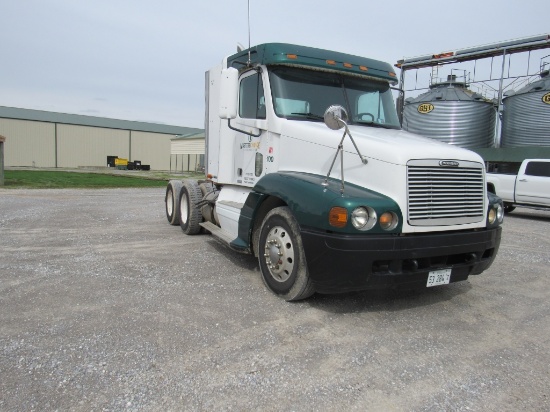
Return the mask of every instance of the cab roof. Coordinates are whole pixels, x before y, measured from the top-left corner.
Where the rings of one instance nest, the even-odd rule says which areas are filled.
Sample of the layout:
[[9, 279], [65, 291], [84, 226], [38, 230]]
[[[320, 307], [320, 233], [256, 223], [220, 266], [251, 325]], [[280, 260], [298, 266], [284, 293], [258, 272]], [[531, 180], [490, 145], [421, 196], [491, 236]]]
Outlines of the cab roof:
[[228, 67], [234, 67], [239, 69], [247, 65], [250, 51], [250, 64], [271, 65], [281, 65], [294, 66], [327, 71], [333, 71], [375, 78], [388, 81], [392, 83], [397, 83], [397, 78], [392, 66], [388, 63], [363, 57], [327, 50], [297, 45], [281, 43], [267, 43], [252, 47], [237, 53], [227, 58]]

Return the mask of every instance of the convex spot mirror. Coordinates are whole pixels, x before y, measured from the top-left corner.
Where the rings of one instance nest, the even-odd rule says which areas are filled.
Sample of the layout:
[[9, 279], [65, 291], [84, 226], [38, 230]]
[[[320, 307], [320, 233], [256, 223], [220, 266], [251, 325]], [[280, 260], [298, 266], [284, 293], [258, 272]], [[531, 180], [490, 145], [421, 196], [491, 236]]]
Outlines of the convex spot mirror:
[[337, 105], [333, 105], [328, 107], [324, 114], [324, 121], [327, 126], [328, 127], [333, 130], [337, 130], [342, 128], [346, 126], [346, 122], [348, 121], [348, 114], [344, 107]]

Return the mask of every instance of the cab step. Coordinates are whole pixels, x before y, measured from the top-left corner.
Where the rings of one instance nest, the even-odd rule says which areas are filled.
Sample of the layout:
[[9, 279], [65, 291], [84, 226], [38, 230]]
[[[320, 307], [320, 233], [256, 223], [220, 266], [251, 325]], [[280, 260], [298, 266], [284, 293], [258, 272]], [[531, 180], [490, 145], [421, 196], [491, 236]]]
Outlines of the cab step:
[[226, 244], [229, 245], [234, 239], [231, 234], [223, 230], [223, 229], [216, 225], [210, 222], [203, 222], [199, 224], [201, 225], [200, 226], [207, 230], [216, 238]]

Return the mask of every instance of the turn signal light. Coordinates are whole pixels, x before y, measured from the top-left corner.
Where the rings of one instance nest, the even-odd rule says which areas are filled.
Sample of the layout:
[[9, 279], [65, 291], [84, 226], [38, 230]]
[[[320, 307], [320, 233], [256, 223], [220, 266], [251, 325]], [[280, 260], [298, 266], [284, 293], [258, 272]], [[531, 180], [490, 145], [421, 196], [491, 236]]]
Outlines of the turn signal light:
[[380, 216], [379, 220], [382, 227], [386, 227], [391, 225], [393, 218], [392, 220], [392, 215], [389, 213], [384, 213]]
[[334, 207], [330, 210], [329, 215], [329, 224], [332, 226], [339, 228], [345, 227], [347, 223], [348, 215], [347, 209], [346, 209], [342, 207]]
[[297, 55], [295, 54], [287, 54], [287, 58], [292, 59], [297, 59]]
[[380, 216], [379, 221], [380, 227], [385, 230], [392, 230], [396, 228], [398, 224], [398, 219], [397, 215], [393, 212], [385, 212]]

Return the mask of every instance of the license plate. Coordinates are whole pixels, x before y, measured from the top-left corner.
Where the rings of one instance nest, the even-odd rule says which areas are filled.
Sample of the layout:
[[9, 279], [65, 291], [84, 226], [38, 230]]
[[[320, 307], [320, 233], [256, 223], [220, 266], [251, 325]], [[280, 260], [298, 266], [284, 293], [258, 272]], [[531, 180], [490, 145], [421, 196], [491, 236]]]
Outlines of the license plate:
[[429, 274], [426, 287], [431, 287], [445, 284], [449, 284], [450, 280], [451, 273], [451, 269], [441, 269], [443, 270], [438, 270], [429, 272]]

